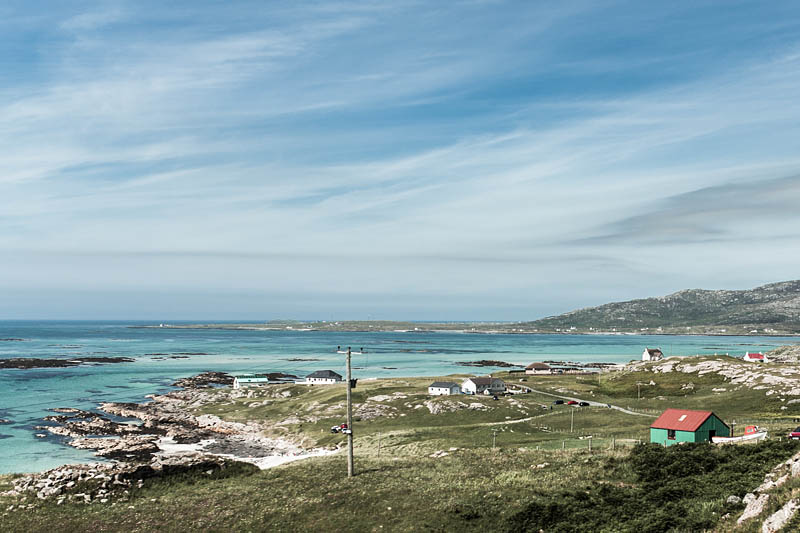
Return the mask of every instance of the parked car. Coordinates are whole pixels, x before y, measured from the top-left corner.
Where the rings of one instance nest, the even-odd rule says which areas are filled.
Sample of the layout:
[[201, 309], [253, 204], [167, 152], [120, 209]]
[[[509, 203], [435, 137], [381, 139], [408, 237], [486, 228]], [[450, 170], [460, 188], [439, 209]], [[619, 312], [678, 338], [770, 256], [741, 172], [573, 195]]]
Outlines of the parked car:
[[581, 401], [579, 404], [579, 406], [585, 407], [590, 406], [590, 403], [585, 401]]
[[564, 401], [559, 399], [560, 400], [556, 400], [552, 403], [555, 405], [559, 405], [564, 404]]
[[347, 423], [341, 423], [343, 424], [332, 426], [330, 430], [331, 432], [332, 433], [348, 433], [348, 427]]
[[789, 438], [795, 440], [800, 440], [800, 427], [796, 427], [789, 435]]
[[577, 405], [580, 403], [577, 401], [573, 400], [569, 400], [567, 403], [567, 405]]

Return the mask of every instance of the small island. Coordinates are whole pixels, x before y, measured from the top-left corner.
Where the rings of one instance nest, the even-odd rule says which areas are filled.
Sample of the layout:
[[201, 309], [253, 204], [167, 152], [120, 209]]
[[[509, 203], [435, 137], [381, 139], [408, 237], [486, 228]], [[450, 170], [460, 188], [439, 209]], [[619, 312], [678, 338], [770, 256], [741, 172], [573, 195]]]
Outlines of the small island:
[[22, 369], [45, 368], [61, 368], [74, 367], [83, 364], [96, 364], [123, 363], [134, 362], [135, 359], [127, 357], [78, 357], [80, 358], [63, 359], [25, 358], [14, 358], [0, 359], [0, 369]]

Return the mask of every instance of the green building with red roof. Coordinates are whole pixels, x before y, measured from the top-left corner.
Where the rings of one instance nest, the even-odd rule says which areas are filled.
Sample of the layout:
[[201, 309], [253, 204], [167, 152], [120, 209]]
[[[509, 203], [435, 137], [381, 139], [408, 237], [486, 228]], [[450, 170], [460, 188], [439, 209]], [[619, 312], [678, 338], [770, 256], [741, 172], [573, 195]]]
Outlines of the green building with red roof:
[[718, 417], [712, 411], [701, 411], [678, 409], [667, 409], [650, 425], [650, 442], [668, 446], [684, 442], [710, 442], [713, 436], [731, 436], [730, 428]]

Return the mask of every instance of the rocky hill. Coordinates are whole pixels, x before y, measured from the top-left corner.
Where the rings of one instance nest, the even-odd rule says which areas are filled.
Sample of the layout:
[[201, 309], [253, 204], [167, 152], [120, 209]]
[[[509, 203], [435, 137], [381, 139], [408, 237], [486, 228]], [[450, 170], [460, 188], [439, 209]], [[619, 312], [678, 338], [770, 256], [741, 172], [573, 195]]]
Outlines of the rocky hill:
[[526, 328], [559, 331], [628, 331], [658, 333], [775, 334], [800, 333], [800, 280], [769, 284], [748, 290], [708, 290], [694, 289], [684, 290], [662, 297], [657, 297], [605, 304], [597, 307], [586, 308], [524, 324]]

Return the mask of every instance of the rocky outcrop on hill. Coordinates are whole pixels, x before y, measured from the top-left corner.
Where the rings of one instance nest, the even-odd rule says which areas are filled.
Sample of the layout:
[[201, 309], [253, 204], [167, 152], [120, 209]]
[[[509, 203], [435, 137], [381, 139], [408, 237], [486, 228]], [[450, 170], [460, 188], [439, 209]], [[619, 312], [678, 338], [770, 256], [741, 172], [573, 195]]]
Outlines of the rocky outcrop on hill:
[[[742, 501], [745, 503], [746, 507], [738, 519], [736, 524], [741, 525], [763, 514], [768, 507], [769, 501], [779, 493], [775, 490], [783, 486], [789, 480], [800, 476], [800, 452], [795, 454], [790, 458], [774, 467], [765, 477], [763, 482], [751, 493], [746, 494]], [[794, 516], [800, 506], [797, 500], [791, 498], [777, 511], [762, 520], [762, 531], [766, 533], [775, 533], [783, 528]]]
[[655, 363], [643, 362], [635, 362], [625, 366], [628, 370], [659, 373], [680, 372], [688, 374], [696, 373], [701, 376], [712, 372], [722, 376], [733, 385], [740, 385], [756, 390], [764, 390], [766, 395], [779, 394], [783, 396], [800, 396], [800, 367], [793, 365], [781, 365], [750, 363], [727, 357], [704, 357], [671, 357]]
[[766, 353], [767, 358], [769, 361], [783, 363], [800, 363], [800, 344], [796, 345], [787, 345], [779, 347]]
[[484, 411], [486, 410], [490, 410], [491, 408], [484, 404], [479, 402], [472, 402], [468, 403], [457, 400], [443, 400], [439, 401], [435, 400], [430, 400], [423, 402], [423, 405], [428, 408], [429, 412], [434, 415], [442, 413], [458, 411], [464, 409]]

